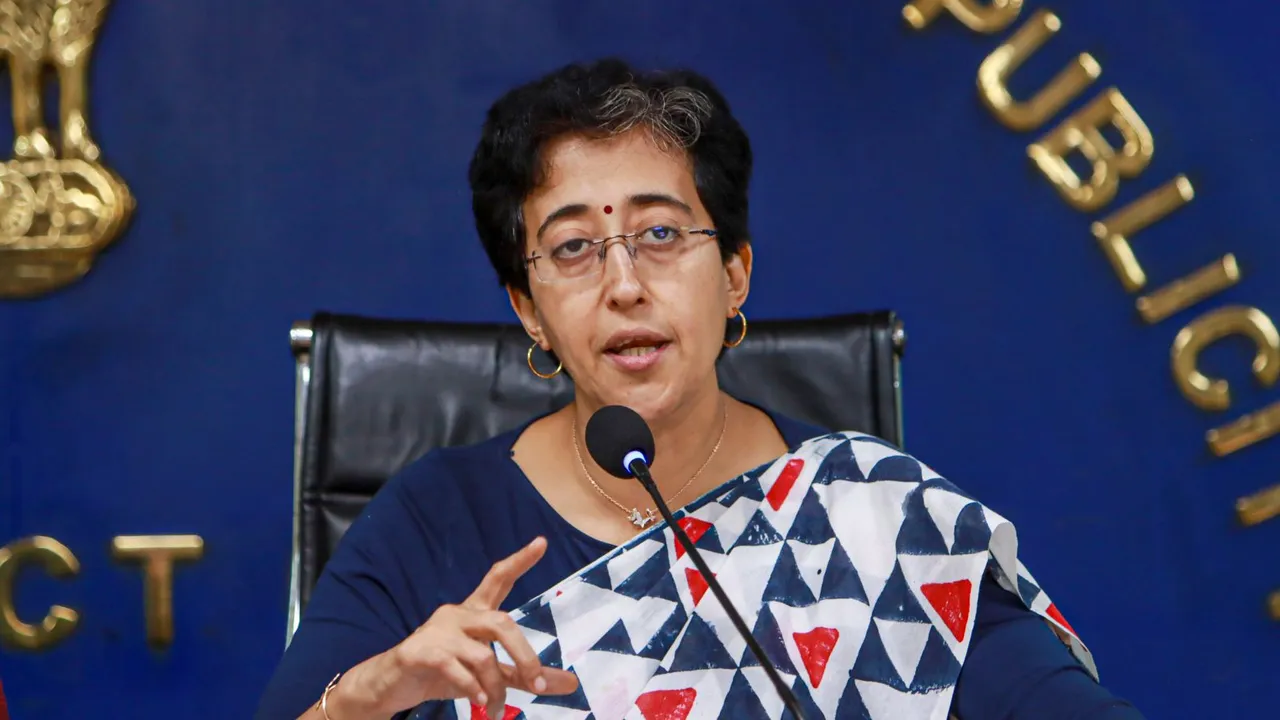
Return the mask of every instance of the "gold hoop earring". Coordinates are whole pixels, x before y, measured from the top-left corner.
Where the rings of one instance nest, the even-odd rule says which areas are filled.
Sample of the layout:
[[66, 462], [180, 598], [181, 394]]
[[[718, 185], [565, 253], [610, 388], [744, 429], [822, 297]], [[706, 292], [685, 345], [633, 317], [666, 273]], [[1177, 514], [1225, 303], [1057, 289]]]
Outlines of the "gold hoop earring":
[[542, 379], [550, 379], [555, 377], [563, 371], [563, 366], [562, 362], [558, 364], [557, 368], [550, 374], [545, 374], [536, 369], [533, 358], [534, 351], [539, 347], [536, 341], [530, 347], [527, 354], [527, 360], [528, 366], [533, 374]]
[[740, 309], [735, 309], [737, 317], [741, 319], [742, 326], [739, 335], [735, 341], [731, 343], [726, 341], [723, 344], [725, 348], [736, 348], [741, 344], [747, 335], [748, 325], [746, 317]]

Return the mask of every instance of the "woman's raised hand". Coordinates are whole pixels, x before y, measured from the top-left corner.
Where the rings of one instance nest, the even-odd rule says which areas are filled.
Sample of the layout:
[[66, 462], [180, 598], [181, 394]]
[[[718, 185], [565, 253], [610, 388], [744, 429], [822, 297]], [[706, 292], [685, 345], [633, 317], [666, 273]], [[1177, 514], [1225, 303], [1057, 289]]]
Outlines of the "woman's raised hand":
[[[356, 720], [367, 717], [387, 717], [426, 701], [465, 698], [485, 709], [490, 718], [503, 718], [508, 687], [543, 695], [565, 695], [577, 690], [577, 677], [566, 670], [544, 667], [510, 615], [498, 609], [518, 579], [542, 558], [547, 542], [540, 537], [513, 554], [494, 564], [473, 593], [462, 604], [441, 606], [422, 626], [397, 646], [351, 669], [331, 692], [328, 702], [331, 720]], [[492, 647], [494, 641], [500, 644], [515, 664], [500, 663]]]

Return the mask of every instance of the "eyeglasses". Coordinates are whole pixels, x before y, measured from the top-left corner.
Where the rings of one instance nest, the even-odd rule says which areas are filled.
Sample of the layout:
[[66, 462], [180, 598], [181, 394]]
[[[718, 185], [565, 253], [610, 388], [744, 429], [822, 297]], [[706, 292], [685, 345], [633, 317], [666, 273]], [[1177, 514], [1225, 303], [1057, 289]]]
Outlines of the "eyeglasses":
[[657, 225], [633, 233], [592, 240], [577, 238], [561, 241], [549, 247], [543, 247], [525, 259], [526, 265], [531, 265], [538, 280], [543, 283], [558, 283], [584, 280], [599, 277], [604, 266], [608, 250], [615, 241], [624, 245], [636, 269], [664, 271], [676, 264], [703, 239], [693, 236], [717, 237], [717, 230]]

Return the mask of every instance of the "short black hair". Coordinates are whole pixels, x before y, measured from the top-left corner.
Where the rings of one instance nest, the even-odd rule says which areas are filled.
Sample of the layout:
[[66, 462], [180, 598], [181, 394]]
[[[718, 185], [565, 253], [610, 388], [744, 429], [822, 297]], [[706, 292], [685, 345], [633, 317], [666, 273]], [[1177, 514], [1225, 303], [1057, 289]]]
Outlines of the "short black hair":
[[604, 138], [641, 126], [661, 142], [674, 144], [689, 154], [699, 197], [714, 222], [721, 253], [725, 261], [750, 240], [748, 228], [748, 192], [753, 160], [749, 139], [720, 92], [708, 78], [689, 70], [639, 71], [620, 59], [611, 58], [588, 63], [570, 64], [505, 94], [491, 106], [469, 168], [473, 212], [479, 237], [502, 285], [510, 285], [529, 295], [528, 267], [525, 263], [525, 231], [522, 204], [543, 178], [542, 149], [548, 141], [569, 133]]

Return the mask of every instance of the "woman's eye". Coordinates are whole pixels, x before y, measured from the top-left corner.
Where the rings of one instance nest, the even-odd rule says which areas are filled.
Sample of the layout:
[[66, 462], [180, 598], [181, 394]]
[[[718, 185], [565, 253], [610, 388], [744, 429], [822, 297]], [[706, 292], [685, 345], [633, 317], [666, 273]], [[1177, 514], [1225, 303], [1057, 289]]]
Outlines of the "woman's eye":
[[551, 254], [554, 259], [572, 259], [581, 256], [591, 247], [591, 242], [585, 239], [577, 238], [559, 243], [553, 250]]
[[680, 232], [677, 228], [666, 226], [654, 226], [644, 231], [641, 236], [641, 240], [646, 243], [659, 245], [669, 243], [679, 238]]

